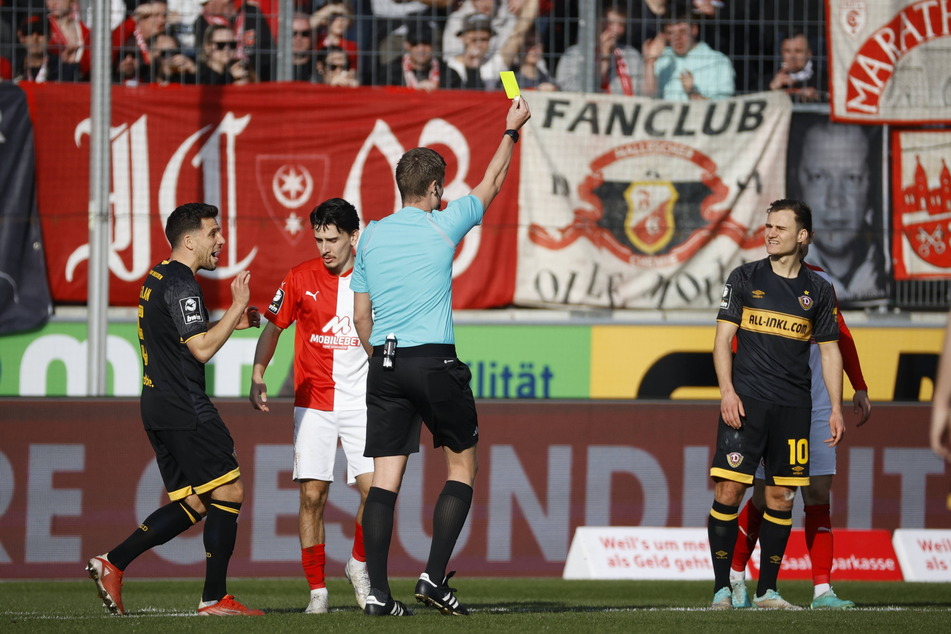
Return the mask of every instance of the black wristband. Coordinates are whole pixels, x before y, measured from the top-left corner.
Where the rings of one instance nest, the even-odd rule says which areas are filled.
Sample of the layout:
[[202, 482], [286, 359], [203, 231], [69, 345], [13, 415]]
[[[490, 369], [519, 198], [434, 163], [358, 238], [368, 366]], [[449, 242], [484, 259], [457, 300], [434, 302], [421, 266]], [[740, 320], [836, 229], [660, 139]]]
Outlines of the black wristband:
[[509, 130], [505, 130], [504, 135], [508, 136], [513, 139], [513, 143], [517, 143], [519, 139], [519, 135], [518, 131], [511, 129], [507, 129]]

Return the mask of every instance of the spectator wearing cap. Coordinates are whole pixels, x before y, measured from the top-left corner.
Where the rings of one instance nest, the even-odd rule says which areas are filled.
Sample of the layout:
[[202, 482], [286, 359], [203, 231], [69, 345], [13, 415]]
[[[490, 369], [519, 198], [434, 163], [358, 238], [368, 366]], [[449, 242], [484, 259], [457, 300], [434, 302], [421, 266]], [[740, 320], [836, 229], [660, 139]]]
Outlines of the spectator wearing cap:
[[510, 0], [464, 0], [457, 10], [452, 12], [447, 19], [443, 32], [442, 43], [442, 54], [446, 59], [464, 53], [464, 47], [461, 40], [456, 35], [462, 28], [465, 18], [476, 13], [480, 13], [490, 18], [494, 34], [490, 39], [488, 50], [488, 54], [492, 55], [499, 51], [502, 45], [510, 36], [516, 25], [517, 15], [510, 8]]
[[728, 57], [699, 40], [699, 27], [692, 17], [690, 4], [673, 4], [662, 33], [644, 43], [645, 77], [645, 94], [668, 100], [687, 100], [718, 99], [732, 96], [735, 91], [735, 73], [732, 63]]
[[425, 23], [419, 23], [409, 28], [404, 45], [406, 50], [403, 56], [393, 60], [381, 69], [380, 74], [386, 85], [404, 86], [428, 92], [441, 88], [461, 88], [460, 78], [456, 73], [450, 72], [445, 62], [434, 55], [433, 46], [435, 35], [431, 27]]
[[556, 69], [556, 82], [561, 89], [566, 91], [581, 92], [584, 88], [583, 79], [593, 69], [597, 77], [596, 90], [605, 93], [629, 95], [642, 95], [644, 67], [640, 52], [623, 42], [627, 28], [627, 10], [621, 5], [606, 5], [602, 12], [601, 27], [594, 56], [596, 67], [591, 69], [584, 69], [584, 53], [578, 44], [569, 47], [563, 55]]
[[13, 73], [13, 81], [31, 81], [39, 83], [58, 80], [59, 63], [57, 59], [49, 54], [45, 21], [38, 14], [24, 18], [21, 22], [17, 31], [17, 38], [23, 49], [24, 54]]
[[46, 0], [49, 24], [48, 39], [49, 53], [59, 61], [58, 75], [61, 81], [80, 81], [88, 78], [91, 64], [89, 51], [90, 41], [90, 31], [80, 18], [79, 4], [77, 0]]
[[497, 53], [489, 54], [489, 42], [494, 33], [491, 18], [482, 13], [474, 13], [465, 18], [461, 28], [457, 33], [463, 44], [463, 53], [445, 59], [449, 70], [458, 76], [458, 82], [462, 88], [477, 90], [498, 90], [500, 83], [499, 72], [509, 70], [522, 43], [526, 32], [530, 29], [536, 16], [539, 4], [538, 0], [526, 0], [522, 6], [514, 29]]

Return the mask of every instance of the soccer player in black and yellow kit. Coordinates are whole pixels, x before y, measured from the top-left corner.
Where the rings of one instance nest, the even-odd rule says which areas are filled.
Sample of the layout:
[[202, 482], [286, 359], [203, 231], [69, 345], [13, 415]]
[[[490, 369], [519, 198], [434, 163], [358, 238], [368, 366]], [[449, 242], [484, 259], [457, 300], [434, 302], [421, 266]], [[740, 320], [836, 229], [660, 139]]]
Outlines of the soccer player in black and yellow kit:
[[[776, 581], [792, 525], [791, 513], [796, 487], [809, 485], [809, 441], [811, 404], [809, 358], [811, 340], [819, 343], [824, 379], [832, 406], [829, 422], [831, 436], [825, 442], [835, 447], [845, 434], [841, 408], [843, 364], [838, 345], [837, 309], [832, 285], [800, 263], [799, 251], [812, 233], [812, 214], [807, 204], [794, 200], [777, 200], [768, 208], [765, 229], [767, 258], [740, 266], [730, 273], [722, 295], [713, 354], [721, 396], [716, 450], [710, 472], [715, 482], [715, 497], [709, 518], [708, 533], [715, 577], [714, 609], [733, 609], [729, 574], [737, 533], [738, 508], [761, 460], [765, 465], [767, 505], [760, 534], [761, 554], [760, 577], [753, 603], [760, 608], [799, 609], [779, 596]], [[730, 347], [735, 336], [738, 344], [735, 358]]]
[[264, 615], [262, 611], [247, 608], [226, 592], [227, 567], [235, 544], [238, 518], [244, 494], [232, 438], [205, 391], [205, 365], [236, 330], [261, 324], [256, 308], [249, 306], [249, 271], [240, 272], [231, 283], [232, 303], [219, 322], [210, 323], [196, 274], [199, 269], [215, 270], [224, 241], [216, 216], [219, 210], [213, 205], [190, 203], [176, 208], [167, 220], [165, 233], [172, 247], [171, 256], [150, 270], [140, 291], [139, 316], [139, 336], [143, 360], [142, 419], [171, 502], [153, 512], [126, 540], [105, 554], [91, 558], [86, 567], [106, 607], [117, 616], [124, 613], [121, 592], [123, 572], [134, 559], [151, 548], [164, 544], [207, 516], [203, 534], [206, 553], [206, 578], [198, 613], [207, 616]]

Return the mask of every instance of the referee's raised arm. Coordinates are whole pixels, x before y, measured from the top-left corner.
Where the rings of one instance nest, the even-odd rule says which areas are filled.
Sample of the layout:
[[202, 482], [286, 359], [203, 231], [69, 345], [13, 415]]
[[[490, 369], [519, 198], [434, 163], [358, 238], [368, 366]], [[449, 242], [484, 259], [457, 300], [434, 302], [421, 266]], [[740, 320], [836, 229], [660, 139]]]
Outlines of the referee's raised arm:
[[506, 127], [497, 150], [487, 167], [481, 182], [470, 193], [480, 199], [483, 206], [483, 210], [487, 210], [489, 206], [501, 189], [507, 174], [515, 144], [518, 139], [520, 129], [528, 121], [531, 116], [528, 104], [522, 97], [513, 100], [512, 104], [506, 116]]

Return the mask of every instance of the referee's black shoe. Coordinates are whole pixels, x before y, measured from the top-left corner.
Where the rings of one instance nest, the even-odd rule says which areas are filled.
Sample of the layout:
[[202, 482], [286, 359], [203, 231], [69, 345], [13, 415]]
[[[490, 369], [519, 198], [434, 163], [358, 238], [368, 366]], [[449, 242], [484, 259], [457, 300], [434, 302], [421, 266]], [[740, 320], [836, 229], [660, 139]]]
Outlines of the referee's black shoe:
[[416, 586], [415, 595], [417, 601], [438, 609], [443, 615], [459, 615], [464, 616], [469, 614], [468, 610], [462, 606], [453, 594], [456, 590], [447, 586], [448, 580], [456, 573], [454, 571], [449, 573], [439, 586], [432, 582], [426, 572], [421, 575]]
[[364, 610], [365, 614], [371, 616], [412, 616], [413, 614], [404, 603], [393, 598], [378, 590], [371, 588], [366, 600], [366, 604]]

